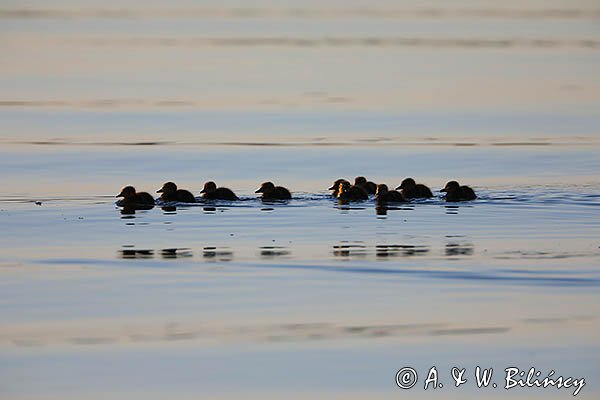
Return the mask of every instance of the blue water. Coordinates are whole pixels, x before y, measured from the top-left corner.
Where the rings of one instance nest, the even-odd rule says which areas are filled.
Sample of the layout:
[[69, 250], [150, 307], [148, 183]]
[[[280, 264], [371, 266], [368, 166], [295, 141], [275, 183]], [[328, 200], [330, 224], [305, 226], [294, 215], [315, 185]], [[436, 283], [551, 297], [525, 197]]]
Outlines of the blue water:
[[[600, 392], [599, 301], [600, 269], [600, 115], [600, 52], [599, 7], [594, 1], [416, 2], [301, 1], [283, 4], [261, 1], [243, 6], [229, 2], [78, 2], [3, 1], [0, 14], [0, 132], [0, 397], [4, 399], [329, 398], [433, 397], [422, 386], [429, 367], [438, 366], [444, 387], [434, 391], [445, 398], [568, 398], [574, 389], [503, 389], [503, 369], [512, 366], [586, 380], [578, 398], [597, 398]], [[198, 194], [208, 179], [234, 190], [243, 200], [125, 212], [115, 204], [115, 196], [126, 184], [154, 194], [167, 180]], [[326, 190], [336, 178], [361, 176], [394, 188], [408, 175], [432, 188], [435, 198], [382, 208], [372, 200], [341, 206]], [[452, 178], [475, 188], [478, 200], [457, 204], [444, 203], [439, 191]], [[294, 199], [284, 204], [261, 203], [254, 191], [267, 179], [291, 189]], [[395, 373], [407, 365], [419, 371], [419, 384], [406, 392], [395, 385]], [[473, 372], [476, 366], [493, 369], [498, 388], [476, 389]], [[455, 389], [449, 373], [453, 366], [467, 368], [468, 383]]]

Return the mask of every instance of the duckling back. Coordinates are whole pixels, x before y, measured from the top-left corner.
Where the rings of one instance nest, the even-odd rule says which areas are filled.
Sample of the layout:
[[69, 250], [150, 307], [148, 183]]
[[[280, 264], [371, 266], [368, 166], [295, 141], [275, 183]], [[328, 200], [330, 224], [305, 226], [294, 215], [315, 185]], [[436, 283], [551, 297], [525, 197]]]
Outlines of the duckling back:
[[262, 199], [267, 201], [276, 200], [290, 200], [292, 197], [290, 192], [287, 188], [280, 186], [276, 186], [271, 182], [264, 182], [261, 186], [255, 193], [262, 193]]
[[196, 200], [193, 194], [187, 190], [183, 189], [178, 189], [176, 193], [176, 200], [177, 202], [190, 203], [194, 203], [197, 201]]
[[231, 190], [224, 187], [220, 187], [215, 190], [211, 192], [207, 192], [202, 195], [206, 199], [223, 200], [234, 201], [239, 200], [238, 196]]

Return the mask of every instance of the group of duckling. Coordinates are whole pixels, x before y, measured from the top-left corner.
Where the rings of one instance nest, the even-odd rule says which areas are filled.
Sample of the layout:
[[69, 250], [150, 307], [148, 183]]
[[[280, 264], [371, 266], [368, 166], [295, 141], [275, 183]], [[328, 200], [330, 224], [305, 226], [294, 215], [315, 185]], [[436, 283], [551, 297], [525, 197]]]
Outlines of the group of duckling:
[[[394, 190], [390, 190], [386, 184], [376, 184], [360, 176], [355, 178], [353, 185], [347, 179], [337, 179], [329, 189], [334, 197], [343, 202], [368, 200], [370, 195], [374, 195], [377, 203], [389, 203], [404, 202], [414, 199], [433, 197], [433, 193], [426, 185], [418, 183], [412, 178], [407, 178]], [[167, 182], [156, 192], [161, 194], [160, 201], [164, 203], [172, 202], [185, 203], [197, 203], [196, 198], [190, 191], [178, 188], [174, 182]], [[123, 197], [119, 202], [119, 206], [152, 206], [156, 204], [154, 197], [146, 192], [137, 192], [133, 186], [125, 186], [116, 197]], [[448, 202], [454, 202], [474, 200], [477, 196], [471, 187], [461, 185], [456, 181], [449, 181], [440, 191], [445, 193], [444, 199]], [[213, 181], [205, 182], [201, 195], [204, 200], [220, 200], [235, 201], [240, 199], [232, 190], [225, 187], [218, 187]], [[275, 185], [271, 182], [264, 182], [254, 193], [260, 193], [263, 201], [283, 201], [292, 199], [290, 191], [284, 187]]]
[[[353, 186], [347, 179], [337, 179], [329, 189], [332, 190], [332, 195], [342, 201], [354, 201], [367, 200], [370, 195], [375, 195], [376, 201], [380, 203], [395, 202], [405, 202], [413, 199], [434, 197], [432, 191], [424, 184], [418, 183], [412, 178], [407, 178], [402, 181], [401, 185], [394, 190], [390, 190], [386, 184], [376, 184], [368, 180], [364, 177], [360, 176], [355, 178]], [[476, 194], [469, 186], [462, 186], [456, 181], [449, 181], [440, 191], [446, 193], [444, 199], [448, 202], [452, 202], [467, 201], [476, 199]]]
[[[176, 202], [181, 203], [197, 203], [195, 196], [190, 191], [183, 189], [179, 189], [174, 182], [167, 182], [156, 192], [161, 194], [160, 201], [164, 203]], [[119, 206], [152, 206], [156, 204], [156, 200], [148, 192], [137, 192], [133, 186], [125, 186], [116, 197], [123, 197], [119, 202]], [[221, 200], [234, 201], [239, 200], [238, 196], [230, 189], [223, 187], [217, 187], [216, 182], [210, 181], [205, 183], [202, 191], [200, 192], [203, 199], [208, 200]], [[261, 198], [265, 201], [273, 201], [290, 200], [292, 197], [290, 191], [284, 187], [280, 186], [276, 186], [271, 182], [264, 182], [254, 193], [262, 193]]]

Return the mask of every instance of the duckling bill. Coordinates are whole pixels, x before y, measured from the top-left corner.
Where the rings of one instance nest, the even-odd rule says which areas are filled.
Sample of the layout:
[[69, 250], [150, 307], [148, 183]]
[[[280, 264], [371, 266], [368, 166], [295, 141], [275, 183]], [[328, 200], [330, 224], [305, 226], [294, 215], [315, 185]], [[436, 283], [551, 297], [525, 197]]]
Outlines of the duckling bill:
[[433, 193], [426, 185], [422, 184], [417, 184], [413, 178], [407, 178], [402, 181], [400, 186], [395, 189], [400, 190], [402, 194], [406, 199], [417, 198], [429, 198], [433, 197]]
[[446, 202], [454, 202], [475, 200], [477, 197], [473, 189], [468, 186], [461, 185], [456, 181], [449, 181], [441, 191], [446, 193], [445, 198]]
[[205, 183], [203, 190], [201, 192], [203, 198], [209, 200], [227, 200], [232, 201], [239, 200], [238, 196], [231, 190], [227, 188], [223, 187], [217, 187], [216, 182], [210, 181]]
[[165, 202], [174, 202], [191, 203], [195, 203], [196, 199], [190, 191], [183, 189], [178, 189], [176, 184], [172, 182], [167, 182], [156, 192], [161, 194], [161, 200]]
[[136, 192], [136, 189], [132, 186], [125, 186], [121, 191], [116, 197], [120, 197], [124, 198], [117, 203], [121, 206], [133, 207], [138, 206], [151, 206], [155, 205], [155, 200], [149, 193], [145, 192]]
[[290, 191], [286, 188], [281, 186], [276, 186], [271, 182], [263, 182], [260, 188], [255, 191], [255, 193], [262, 193], [262, 199], [267, 201], [274, 200], [288, 200], [292, 198]]

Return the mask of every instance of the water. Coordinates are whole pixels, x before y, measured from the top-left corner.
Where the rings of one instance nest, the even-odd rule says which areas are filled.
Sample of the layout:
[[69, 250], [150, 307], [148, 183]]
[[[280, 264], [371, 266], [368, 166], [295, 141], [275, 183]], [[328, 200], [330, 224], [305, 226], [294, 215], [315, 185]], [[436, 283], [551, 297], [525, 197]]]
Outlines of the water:
[[[90, 398], [349, 398], [432, 397], [422, 386], [430, 366], [439, 368], [443, 397], [567, 398], [574, 389], [504, 389], [504, 368], [516, 367], [584, 379], [586, 384], [577, 397], [596, 398], [600, 392], [598, 329], [600, 270], [600, 186], [599, 127], [600, 10], [594, 1], [454, 2], [257, 2], [243, 7], [231, 2], [155, 2], [21, 2], [5, 1], [0, 8], [0, 46], [7, 56], [0, 59], [0, 288], [0, 395], [7, 399]], [[125, 184], [153, 193], [168, 179], [198, 194], [207, 179], [234, 190], [243, 200], [122, 213], [114, 197]], [[436, 197], [381, 209], [372, 201], [340, 206], [326, 190], [336, 178], [361, 176], [396, 187], [406, 175], [430, 185]], [[474, 187], [480, 197], [474, 202], [448, 205], [439, 198], [439, 189], [451, 178]], [[288, 204], [263, 204], [253, 193], [265, 179], [289, 187], [295, 196]], [[406, 392], [395, 386], [395, 373], [407, 365], [419, 371], [419, 384]], [[474, 367], [492, 368], [498, 388], [476, 389]], [[449, 373], [453, 366], [467, 368], [468, 383], [456, 389]]]

